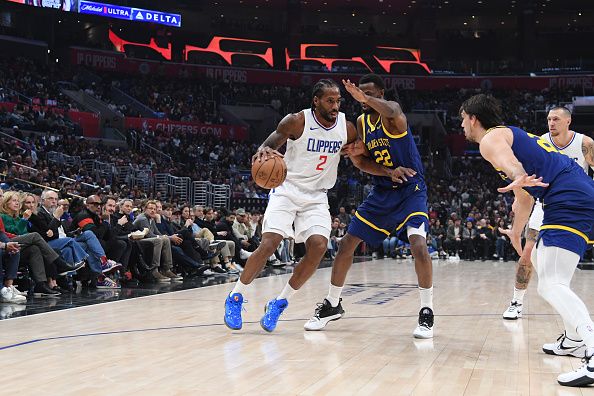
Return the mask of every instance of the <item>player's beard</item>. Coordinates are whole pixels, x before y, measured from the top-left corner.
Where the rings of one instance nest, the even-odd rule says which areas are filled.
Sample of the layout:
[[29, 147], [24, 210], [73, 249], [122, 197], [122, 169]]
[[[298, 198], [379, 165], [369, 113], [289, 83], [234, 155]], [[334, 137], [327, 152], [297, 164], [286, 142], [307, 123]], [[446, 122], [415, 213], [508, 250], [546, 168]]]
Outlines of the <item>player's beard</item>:
[[331, 112], [328, 112], [320, 110], [319, 113], [321, 117], [325, 120], [329, 122], [335, 122], [337, 115], [332, 118]]
[[376, 113], [376, 112], [372, 107], [368, 106], [366, 108], [362, 107], [362, 112], [365, 114], [370, 115]]

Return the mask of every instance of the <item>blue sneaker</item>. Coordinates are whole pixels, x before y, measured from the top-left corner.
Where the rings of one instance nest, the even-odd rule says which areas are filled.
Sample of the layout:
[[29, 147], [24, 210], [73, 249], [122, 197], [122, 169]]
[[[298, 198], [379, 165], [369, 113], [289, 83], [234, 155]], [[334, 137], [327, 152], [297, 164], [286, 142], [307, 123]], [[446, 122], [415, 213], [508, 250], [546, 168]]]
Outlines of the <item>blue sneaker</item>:
[[242, 305], [244, 300], [242, 294], [238, 293], [235, 293], [229, 296], [228, 296], [225, 302], [225, 312], [224, 321], [226, 325], [229, 329], [238, 330], [242, 328], [242, 316], [241, 318]]
[[273, 299], [268, 302], [265, 308], [265, 313], [260, 322], [262, 328], [267, 331], [271, 332], [275, 329], [280, 316], [288, 305], [288, 301], [285, 299], [276, 300], [278, 299]]

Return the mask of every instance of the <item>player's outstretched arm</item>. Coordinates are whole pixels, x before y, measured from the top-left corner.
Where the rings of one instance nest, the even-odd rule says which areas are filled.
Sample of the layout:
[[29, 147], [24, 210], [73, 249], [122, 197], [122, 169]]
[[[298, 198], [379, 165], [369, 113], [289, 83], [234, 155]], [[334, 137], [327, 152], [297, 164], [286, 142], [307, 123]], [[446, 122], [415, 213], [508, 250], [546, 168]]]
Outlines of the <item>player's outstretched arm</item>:
[[504, 233], [508, 235], [513, 246], [521, 257], [523, 249], [522, 247], [521, 242], [522, 233], [529, 219], [532, 208], [534, 204], [534, 199], [527, 192], [520, 188], [514, 188], [514, 202], [512, 206], [512, 210], [514, 213], [514, 220], [511, 229], [507, 232]]
[[304, 125], [304, 116], [302, 112], [286, 115], [279, 123], [276, 130], [270, 134], [266, 140], [262, 144], [252, 158], [252, 164], [256, 161], [264, 161], [271, 157], [276, 156], [284, 157], [282, 156], [284, 155], [277, 151], [289, 139], [297, 139], [302, 133]]
[[365, 93], [353, 83], [349, 80], [342, 80], [345, 88], [354, 99], [361, 103], [364, 103], [371, 107], [379, 113], [382, 118], [388, 125], [383, 125], [393, 133], [400, 133], [406, 131], [408, 126], [406, 116], [405, 116], [399, 103], [394, 101], [388, 101], [384, 99], [370, 96]]

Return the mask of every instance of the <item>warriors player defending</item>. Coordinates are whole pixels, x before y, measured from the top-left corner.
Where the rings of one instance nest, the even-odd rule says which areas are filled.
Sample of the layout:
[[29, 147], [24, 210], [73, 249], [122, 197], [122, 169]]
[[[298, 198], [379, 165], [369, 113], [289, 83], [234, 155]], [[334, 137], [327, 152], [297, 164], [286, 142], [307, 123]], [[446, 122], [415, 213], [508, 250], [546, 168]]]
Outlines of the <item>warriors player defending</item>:
[[321, 79], [313, 88], [312, 107], [283, 117], [276, 130], [264, 142], [253, 157], [253, 161], [259, 161], [275, 155], [282, 156], [277, 150], [286, 142], [287, 146], [284, 157], [287, 165], [287, 177], [283, 184], [270, 192], [269, 201], [263, 220], [262, 242], [249, 258], [239, 280], [225, 302], [225, 323], [230, 329], [239, 330], [242, 326], [241, 312], [244, 292], [249, 284], [259, 275], [266, 262], [284, 238], [293, 237], [297, 243], [305, 241], [306, 253], [295, 269], [290, 279], [280, 294], [266, 304], [265, 313], [260, 322], [263, 329], [269, 332], [273, 331], [281, 314], [286, 309], [289, 300], [315, 272], [326, 251], [331, 229], [331, 218], [328, 208], [327, 190], [333, 187], [336, 181], [342, 146], [356, 139], [357, 131], [353, 124], [346, 121], [344, 113], [339, 112], [341, 98], [339, 86], [333, 80]]
[[[362, 240], [373, 246], [377, 246], [395, 230], [399, 238], [410, 243], [412, 254], [414, 258], [421, 300], [418, 325], [412, 334], [417, 338], [433, 338], [432, 262], [427, 249], [426, 234], [429, 230], [427, 208], [427, 193], [423, 173], [423, 165], [405, 116], [398, 102], [384, 100], [384, 81], [376, 74], [367, 74], [360, 79], [358, 87], [349, 81], [343, 81], [346, 89], [362, 106], [363, 114], [358, 118], [357, 128], [360, 139], [343, 150], [350, 156], [355, 166], [366, 172], [374, 174], [374, 185], [372, 191], [358, 208], [345, 236], [341, 241], [338, 252], [333, 264], [331, 282], [328, 295], [318, 306], [314, 315], [304, 326], [306, 330], [321, 330], [330, 321], [339, 319], [344, 313], [340, 297], [356, 248]], [[384, 173], [370, 172], [364, 164], [368, 161], [383, 165]]]
[[[549, 112], [547, 117], [549, 133], [542, 135], [542, 139], [552, 145], [556, 150], [560, 151], [576, 161], [579, 166], [587, 173], [589, 167], [594, 167], [594, 142], [592, 138], [570, 130], [571, 114], [567, 107], [553, 107]], [[533, 248], [536, 242], [544, 214], [541, 203], [537, 200], [531, 214], [526, 231], [526, 241], [523, 252], [518, 263], [513, 298], [509, 307], [503, 314], [503, 318], [509, 320], [515, 320], [522, 317], [523, 298], [532, 275], [533, 267], [530, 259]], [[583, 343], [577, 334], [569, 327], [566, 333], [555, 343], [543, 345], [544, 351], [549, 354], [568, 355], [583, 357], [584, 351]]]
[[584, 365], [577, 370], [559, 375], [558, 382], [566, 386], [582, 386], [594, 383], [594, 324], [584, 303], [570, 288], [570, 283], [578, 263], [586, 248], [589, 234], [594, 226], [594, 182], [574, 160], [563, 154], [552, 144], [541, 137], [530, 134], [517, 127], [503, 126], [500, 104], [492, 97], [480, 94], [472, 97], [463, 103], [460, 110], [464, 132], [467, 139], [478, 143], [481, 155], [495, 167], [509, 184], [497, 191], [502, 192], [513, 191], [515, 200], [513, 204], [514, 222], [509, 234], [512, 245], [522, 257], [521, 234], [527, 222], [534, 202], [533, 197], [542, 201], [544, 214], [538, 241], [532, 251], [531, 261], [538, 272], [538, 292], [562, 317], [566, 332], [575, 333], [574, 337], [584, 343]]

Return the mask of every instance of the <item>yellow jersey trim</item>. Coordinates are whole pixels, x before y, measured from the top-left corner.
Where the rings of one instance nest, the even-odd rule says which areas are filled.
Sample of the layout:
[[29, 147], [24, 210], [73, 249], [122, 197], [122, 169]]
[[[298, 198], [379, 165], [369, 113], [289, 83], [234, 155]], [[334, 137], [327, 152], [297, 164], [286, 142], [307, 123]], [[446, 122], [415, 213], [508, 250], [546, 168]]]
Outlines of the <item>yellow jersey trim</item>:
[[361, 117], [362, 136], [362, 140], [365, 145], [366, 141], [365, 143], [366, 136], [365, 117], [364, 113]]
[[406, 131], [402, 133], [394, 135], [389, 133], [382, 123], [382, 128], [384, 132], [388, 137], [398, 139], [403, 137], [407, 135], [408, 133], [408, 131]]
[[410, 214], [406, 217], [406, 218], [396, 229], [396, 231], [400, 230], [412, 216], [414, 216], [419, 215], [424, 216], [427, 218], [429, 218], [428, 214], [424, 212], [414, 212]]
[[355, 212], [355, 216], [360, 220], [370, 227], [387, 235], [388, 237], [390, 234], [390, 232], [384, 229], [380, 228], [361, 216], [358, 212]]
[[586, 242], [587, 243], [594, 243], [594, 241], [589, 241], [588, 237], [583, 233], [582, 232], [571, 227], [560, 225], [542, 225], [540, 228], [541, 230], [546, 229], [558, 229], [570, 232], [575, 234], [583, 238]]

